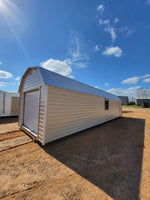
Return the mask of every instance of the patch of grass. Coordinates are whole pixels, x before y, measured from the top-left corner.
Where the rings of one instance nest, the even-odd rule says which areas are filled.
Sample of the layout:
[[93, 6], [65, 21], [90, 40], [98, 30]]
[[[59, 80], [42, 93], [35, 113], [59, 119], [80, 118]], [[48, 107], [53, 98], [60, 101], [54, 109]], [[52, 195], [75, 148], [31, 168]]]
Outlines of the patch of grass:
[[142, 106], [132, 105], [124, 105], [122, 106], [128, 107], [141, 108], [142, 108]]

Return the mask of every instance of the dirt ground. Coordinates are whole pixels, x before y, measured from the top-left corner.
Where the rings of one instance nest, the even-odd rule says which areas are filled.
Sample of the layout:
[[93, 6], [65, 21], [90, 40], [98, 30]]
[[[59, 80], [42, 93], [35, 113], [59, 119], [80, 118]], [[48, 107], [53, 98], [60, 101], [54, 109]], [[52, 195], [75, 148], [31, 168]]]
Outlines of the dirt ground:
[[[42, 148], [38, 143], [31, 142], [5, 150], [0, 152], [0, 199], [14, 199], [18, 200], [22, 199], [73, 200], [146, 200], [150, 200], [150, 114], [150, 109], [143, 109], [127, 108], [123, 107], [123, 117], [81, 132], [48, 144]], [[9, 141], [19, 137], [25, 136], [24, 132], [18, 131], [4, 134], [0, 134], [0, 144], [7, 140]], [[16, 122], [9, 123], [9, 120], [0, 124], [1, 129], [10, 131], [16, 129]]]
[[8, 132], [13, 131], [19, 130], [18, 123], [18, 117], [6, 117], [8, 118], [4, 117], [0, 117], [0, 134]]

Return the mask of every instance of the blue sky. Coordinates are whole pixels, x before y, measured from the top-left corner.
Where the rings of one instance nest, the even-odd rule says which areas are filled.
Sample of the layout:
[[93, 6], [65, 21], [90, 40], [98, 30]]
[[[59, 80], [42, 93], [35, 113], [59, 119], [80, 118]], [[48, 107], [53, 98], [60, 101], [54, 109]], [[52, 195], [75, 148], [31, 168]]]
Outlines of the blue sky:
[[150, 0], [128, 0], [124, 1], [116, 0], [101, 0], [97, 1], [85, 0], [22, 0], [0, 0], [0, 90], [9, 91], [17, 91], [19, 86], [20, 79], [28, 67], [38, 65], [74, 79], [115, 94], [122, 95], [136, 96], [136, 91], [145, 88], [150, 95]]

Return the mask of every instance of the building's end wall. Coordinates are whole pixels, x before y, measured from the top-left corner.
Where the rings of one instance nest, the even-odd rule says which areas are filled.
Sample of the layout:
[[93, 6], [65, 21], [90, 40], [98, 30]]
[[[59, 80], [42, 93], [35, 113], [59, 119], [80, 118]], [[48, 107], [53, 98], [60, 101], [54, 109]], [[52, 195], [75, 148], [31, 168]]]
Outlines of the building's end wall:
[[25, 102], [24, 101], [24, 97], [26, 92], [31, 92], [35, 90], [39, 90], [40, 95], [39, 106], [39, 114], [38, 127], [37, 140], [41, 142], [43, 145], [43, 141], [44, 119], [44, 109], [45, 87], [47, 86], [44, 86], [39, 72], [38, 69], [39, 68], [34, 68], [30, 70], [29, 70], [22, 79], [20, 87], [20, 96], [19, 113], [19, 121], [18, 123], [21, 128], [24, 124], [24, 106]]
[[33, 69], [27, 73], [23, 80], [21, 82], [21, 92], [26, 92], [32, 90], [34, 90], [38, 88], [42, 85], [42, 81], [40, 75], [40, 74], [37, 68], [35, 69]]
[[[47, 90], [47, 86], [41, 86], [39, 89], [39, 112], [38, 117], [39, 115], [38, 120], [38, 131], [36, 139], [42, 144], [45, 144], [44, 139], [45, 124], [46, 120], [46, 114], [45, 116], [46, 109], [45, 111], [46, 107], [46, 98]], [[24, 127], [24, 102], [25, 104], [24, 99], [24, 95], [23, 91], [20, 95], [20, 104], [19, 115], [19, 119], [18, 123], [20, 127]], [[27, 133], [29, 130], [28, 128]], [[25, 129], [24, 130], [25, 132]]]
[[47, 143], [54, 140], [71, 134], [88, 128], [116, 118], [121, 116], [121, 102], [115, 100], [109, 99], [109, 110], [105, 110], [104, 102], [104, 98], [102, 97], [97, 96], [64, 89], [51, 86], [48, 86], [48, 93], [47, 112], [46, 131], [45, 138], [45, 142]]

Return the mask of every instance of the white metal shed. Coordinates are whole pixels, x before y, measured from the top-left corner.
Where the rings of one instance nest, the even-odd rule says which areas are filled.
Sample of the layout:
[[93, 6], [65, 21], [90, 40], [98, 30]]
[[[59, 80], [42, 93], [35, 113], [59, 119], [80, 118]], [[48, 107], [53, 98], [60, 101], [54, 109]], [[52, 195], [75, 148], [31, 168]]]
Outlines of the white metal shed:
[[19, 98], [20, 94], [19, 93], [9, 92], [0, 91], [0, 117], [11, 116], [18, 116], [19, 108]]
[[122, 110], [121, 103], [120, 99], [116, 96], [88, 85], [58, 74], [40, 67], [33, 67], [27, 69], [21, 80], [20, 87], [19, 86], [20, 99], [19, 126], [25, 131], [33, 135], [36, 139], [38, 141], [44, 145], [49, 142], [77, 132], [119, 117], [122, 115]]

